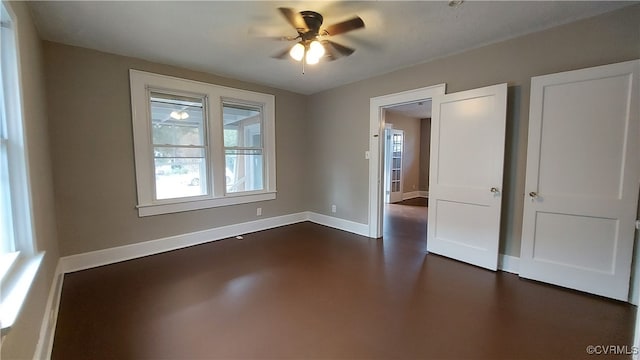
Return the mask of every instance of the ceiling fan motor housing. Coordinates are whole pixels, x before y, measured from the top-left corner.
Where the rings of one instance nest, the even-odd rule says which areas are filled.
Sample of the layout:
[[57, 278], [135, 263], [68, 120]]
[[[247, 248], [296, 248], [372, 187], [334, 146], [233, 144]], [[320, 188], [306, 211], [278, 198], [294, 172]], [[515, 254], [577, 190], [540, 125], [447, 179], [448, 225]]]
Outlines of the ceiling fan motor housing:
[[301, 33], [299, 28], [298, 30], [303, 40], [312, 40], [318, 36], [320, 27], [323, 23], [323, 19], [322, 15], [316, 12], [312, 11], [302, 11], [300, 12], [309, 30], [305, 32], [303, 28]]
[[[363, 20], [357, 16], [345, 21], [340, 22], [329, 26], [322, 29], [322, 33], [320, 33], [320, 28], [323, 23], [323, 16], [317, 12], [308, 10], [298, 12], [291, 8], [281, 7], [277, 9], [292, 27], [296, 29], [298, 36], [294, 37], [281, 37], [281, 39], [297, 41], [298, 42], [294, 45], [272, 57], [280, 59], [284, 59], [290, 57], [300, 62], [309, 52], [318, 54], [315, 62], [310, 62], [310, 64], [314, 63], [322, 57], [331, 61], [343, 56], [349, 56], [356, 50], [327, 39], [327, 37], [341, 34], [366, 27], [365, 26]], [[314, 46], [316, 51], [312, 51]]]

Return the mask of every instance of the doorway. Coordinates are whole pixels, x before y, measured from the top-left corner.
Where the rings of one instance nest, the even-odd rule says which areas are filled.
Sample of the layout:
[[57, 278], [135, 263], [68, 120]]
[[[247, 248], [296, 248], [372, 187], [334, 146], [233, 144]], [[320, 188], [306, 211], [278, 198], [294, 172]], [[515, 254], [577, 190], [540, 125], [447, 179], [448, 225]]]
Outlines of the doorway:
[[[371, 238], [380, 238], [383, 234], [383, 224], [385, 209], [385, 200], [386, 191], [384, 177], [385, 161], [385, 133], [387, 113], [388, 109], [413, 104], [430, 102], [431, 98], [444, 94], [446, 89], [445, 83], [438, 85], [372, 98], [370, 104], [370, 149], [369, 153], [370, 161], [369, 186], [369, 197], [370, 201], [369, 206], [369, 233]], [[420, 190], [417, 188], [413, 194], [420, 194]]]
[[409, 199], [428, 196], [429, 169], [430, 155], [431, 100], [422, 100], [417, 102], [391, 106], [384, 109], [385, 128], [384, 147], [384, 159], [385, 203], [395, 203]]
[[426, 246], [427, 202], [428, 190], [431, 100], [421, 100], [405, 104], [395, 105], [384, 108], [385, 129], [384, 136], [384, 173], [383, 177], [385, 193], [383, 212], [383, 237], [388, 238], [410, 240], [418, 243], [423, 250]]

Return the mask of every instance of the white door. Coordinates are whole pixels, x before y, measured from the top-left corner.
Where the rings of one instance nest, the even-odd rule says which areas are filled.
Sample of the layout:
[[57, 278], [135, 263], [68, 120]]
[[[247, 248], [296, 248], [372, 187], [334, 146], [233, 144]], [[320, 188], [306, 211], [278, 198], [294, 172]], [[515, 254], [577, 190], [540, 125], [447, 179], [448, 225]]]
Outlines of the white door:
[[391, 136], [390, 141], [390, 160], [389, 164], [390, 172], [390, 182], [389, 180], [390, 187], [389, 202], [393, 203], [402, 201], [403, 187], [402, 181], [403, 179], [402, 168], [403, 164], [404, 136], [404, 131], [392, 129], [390, 132]]
[[640, 60], [532, 78], [523, 229], [520, 266], [520, 276], [626, 301], [628, 293], [638, 195], [639, 165], [639, 118], [638, 88]]
[[497, 270], [503, 172], [506, 114], [507, 84], [501, 84], [488, 87], [434, 97], [432, 107], [428, 232], [428, 251], [493, 270]]

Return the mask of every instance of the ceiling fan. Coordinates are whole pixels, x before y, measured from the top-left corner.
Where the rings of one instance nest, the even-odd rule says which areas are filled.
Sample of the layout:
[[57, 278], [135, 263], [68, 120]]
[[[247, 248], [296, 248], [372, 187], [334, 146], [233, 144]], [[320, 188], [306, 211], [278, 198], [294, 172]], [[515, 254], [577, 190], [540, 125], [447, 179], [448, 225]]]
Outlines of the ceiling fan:
[[274, 58], [283, 59], [290, 57], [297, 61], [302, 61], [304, 58], [304, 63], [312, 65], [317, 63], [322, 59], [326, 59], [332, 61], [340, 57], [350, 55], [356, 50], [325, 38], [347, 32], [365, 27], [363, 20], [357, 16], [351, 19], [322, 28], [323, 18], [321, 14], [313, 11], [304, 11], [298, 12], [290, 8], [277, 8], [285, 18], [296, 30], [298, 34], [297, 36], [289, 36], [279, 37], [279, 39], [289, 41], [297, 41], [296, 44], [273, 56]]

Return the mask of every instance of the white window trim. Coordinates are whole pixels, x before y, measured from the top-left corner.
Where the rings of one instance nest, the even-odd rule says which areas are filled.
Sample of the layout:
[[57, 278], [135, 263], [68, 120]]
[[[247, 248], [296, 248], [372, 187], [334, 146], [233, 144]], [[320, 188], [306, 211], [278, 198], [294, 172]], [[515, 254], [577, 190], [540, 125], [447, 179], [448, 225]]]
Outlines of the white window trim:
[[18, 316], [41, 264], [44, 256], [44, 252], [30, 256], [19, 255], [11, 266], [10, 270], [2, 281], [2, 300], [0, 303], [0, 324], [3, 337], [10, 330]]
[[[265, 122], [263, 114], [264, 114], [264, 108], [263, 104], [246, 101], [238, 101], [237, 99], [227, 98], [222, 98], [222, 106], [242, 106], [257, 107], [261, 109], [261, 118], [259, 122], [261, 127], [261, 145], [260, 147], [250, 146], [245, 146], [239, 147], [245, 149], [257, 149], [262, 151], [264, 157], [266, 157], [265, 152], [266, 150], [264, 136], [264, 131], [262, 131], [264, 127]], [[224, 190], [225, 196], [238, 196], [256, 194], [262, 193], [265, 191], [245, 191], [241, 192], [233, 191], [228, 191], [225, 185]], [[222, 152], [226, 154], [227, 149], [237, 149], [237, 147], [230, 146], [228, 147], [222, 144]], [[266, 166], [262, 171], [263, 178], [266, 177]], [[238, 134], [238, 136], [245, 136], [245, 134]], [[222, 124], [223, 132], [224, 134], [224, 124]]]
[[[8, 82], [12, 89], [5, 89], [5, 84], [0, 84], [3, 88], [3, 92], [7, 92], [10, 96], [4, 104], [7, 124], [7, 136], [9, 140], [7, 150], [9, 173], [9, 185], [11, 200], [15, 252], [2, 257], [2, 266], [4, 270], [0, 277], [1, 281], [0, 296], [0, 325], [3, 339], [14, 323], [18, 316], [44, 257], [44, 252], [38, 253], [34, 236], [31, 194], [31, 184], [29, 174], [27, 146], [27, 140], [24, 133], [22, 74], [19, 47], [19, 39], [17, 19], [9, 3], [2, 0], [2, 6], [8, 13], [11, 22], [1, 24], [13, 30], [13, 36], [9, 39], [3, 39], [3, 46], [11, 46], [15, 51], [15, 55], [5, 59], [7, 66], [13, 70], [3, 74], [2, 80]], [[2, 56], [9, 55], [3, 51]]]
[[[7, 136], [9, 140], [9, 144], [7, 153], [10, 172], [9, 180], [12, 200], [12, 211], [14, 219], [15, 249], [33, 255], [36, 251], [33, 240], [30, 182], [27, 163], [27, 151], [26, 140], [24, 132], [21, 71], [19, 57], [17, 24], [15, 15], [10, 7], [3, 1], [3, 5], [12, 19], [11, 27], [14, 33], [12, 44], [16, 52], [15, 57], [8, 58], [9, 66], [16, 70], [3, 75], [13, 88], [8, 91], [8, 102], [4, 104], [7, 115]], [[18, 78], [13, 78], [14, 74]]]
[[[130, 69], [130, 77], [136, 180], [138, 196], [137, 210], [140, 217], [263, 201], [276, 199], [275, 114], [275, 99], [273, 95], [237, 89]], [[154, 200], [154, 186], [155, 178], [150, 120], [150, 111], [148, 94], [150, 90], [185, 93], [205, 96], [208, 108], [206, 112], [209, 149], [208, 177], [211, 181], [210, 194], [202, 197]], [[224, 153], [222, 115], [222, 102], [230, 100], [234, 102], [261, 105], [263, 110], [264, 172], [264, 190], [235, 193], [226, 193], [224, 186], [224, 176], [216, 176], [215, 171], [224, 171]]]

